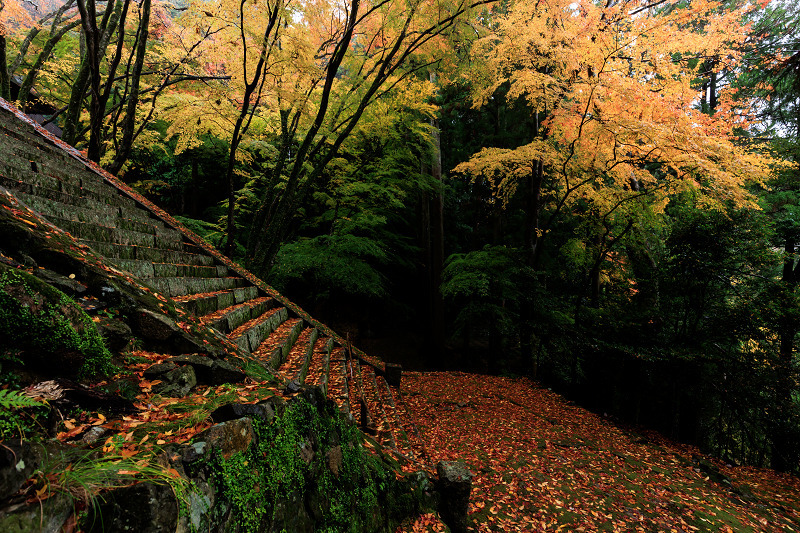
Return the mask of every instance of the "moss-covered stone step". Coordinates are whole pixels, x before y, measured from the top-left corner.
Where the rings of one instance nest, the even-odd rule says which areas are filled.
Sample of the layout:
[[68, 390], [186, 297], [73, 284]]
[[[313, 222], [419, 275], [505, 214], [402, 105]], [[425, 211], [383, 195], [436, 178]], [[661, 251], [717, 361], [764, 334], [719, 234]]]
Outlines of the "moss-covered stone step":
[[[106, 196], [66, 183], [54, 177], [30, 172], [28, 176], [21, 179], [7, 177], [0, 168], [0, 186], [4, 187], [15, 192], [41, 197], [61, 202], [61, 203], [87, 207], [91, 205], [104, 205], [116, 208], [137, 209], [137, 204], [133, 199], [119, 194]], [[160, 220], [152, 218], [150, 222], [164, 227]], [[0, 163], [1, 168], [4, 164]]]
[[371, 426], [368, 430], [374, 431], [378, 441], [383, 445], [395, 450], [398, 448], [394, 438], [393, 430], [393, 426], [387, 415], [382, 396], [380, 395], [376, 381], [376, 374], [374, 369], [371, 365], [365, 364], [361, 364], [361, 391], [368, 410]]
[[262, 345], [267, 338], [289, 319], [288, 310], [284, 307], [274, 309], [270, 309], [258, 317], [250, 321], [244, 323], [238, 327], [228, 335], [229, 339], [236, 344], [243, 350], [250, 353], [255, 353]]
[[270, 297], [265, 296], [250, 300], [225, 308], [201, 317], [201, 320], [223, 334], [229, 334], [234, 331], [240, 326], [250, 321], [259, 317], [269, 310], [279, 306], [278, 302], [274, 299]]
[[317, 339], [312, 347], [308, 363], [302, 370], [299, 378], [300, 384], [322, 386], [323, 377], [327, 371], [326, 366], [328, 364], [331, 351], [334, 343], [332, 338], [322, 336], [318, 331]]
[[140, 278], [167, 277], [187, 276], [192, 277], [224, 277], [228, 275], [228, 268], [223, 265], [214, 265], [210, 266], [186, 264], [161, 263], [157, 262], [132, 260], [125, 260], [125, 270]]
[[32, 209], [41, 213], [46, 217], [53, 217], [62, 219], [101, 225], [112, 228], [117, 227], [115, 220], [119, 218], [125, 218], [138, 221], [153, 227], [150, 233], [155, 233], [160, 225], [162, 232], [168, 235], [176, 234], [175, 230], [168, 230], [158, 223], [154, 225], [150, 223], [149, 213], [145, 211], [111, 206], [94, 200], [86, 200], [87, 207], [65, 203], [55, 200], [20, 192], [16, 192], [17, 198]]
[[0, 119], [0, 137], [3, 141], [0, 145], [0, 154], [5, 155], [4, 160], [20, 159], [25, 162], [34, 162], [38, 165], [46, 165], [58, 169], [73, 171], [86, 168], [78, 161], [49, 143], [48, 141], [40, 137], [26, 125], [21, 128], [12, 125], [7, 121]]
[[328, 371], [324, 377], [325, 383], [324, 389], [327, 393], [328, 397], [332, 399], [343, 412], [350, 413], [351, 411], [350, 407], [347, 364], [345, 356], [345, 351], [343, 347], [335, 347], [331, 354], [329, 362]]
[[[115, 225], [111, 227], [102, 225], [62, 219], [54, 216], [47, 216], [49, 221], [79, 238], [109, 242], [115, 242], [119, 244], [135, 244], [153, 246], [157, 228], [141, 221], [123, 218], [117, 218], [111, 222]], [[142, 240], [135, 239], [131, 242], [117, 241], [117, 234], [113, 230], [134, 232], [152, 236], [151, 238]], [[179, 233], [172, 230], [166, 242], [172, 243], [178, 238], [182, 238]], [[166, 247], [176, 248], [173, 243]], [[180, 239], [176, 242], [180, 244]]]
[[[286, 363], [288, 356], [306, 325], [302, 319], [290, 319], [271, 335], [270, 337], [262, 342], [270, 347], [271, 352], [267, 359], [271, 367], [277, 369], [281, 368]], [[283, 329], [286, 331], [279, 331]]]
[[246, 279], [239, 277], [221, 277], [213, 278], [179, 277], [156, 277], [144, 280], [149, 286], [167, 296], [173, 297], [212, 292], [238, 288], [247, 286], [249, 283]]
[[118, 244], [142, 246], [146, 247], [182, 251], [184, 248], [182, 240], [183, 236], [175, 230], [150, 226], [134, 220], [119, 218], [110, 222], [116, 225], [112, 227], [101, 224], [88, 223], [71, 220], [65, 220], [58, 217], [45, 215], [49, 221], [80, 239]]
[[101, 255], [112, 260], [115, 264], [122, 265], [122, 261], [133, 260], [148, 261], [162, 263], [205, 265], [209, 266], [215, 263], [213, 256], [185, 251], [190, 248], [184, 243], [183, 250], [164, 249], [131, 245], [126, 245], [86, 239], [80, 240]]
[[403, 429], [392, 391], [390, 387], [383, 376], [379, 375], [375, 375], [375, 386], [378, 393], [381, 397], [387, 419], [390, 423], [393, 439], [393, 443], [396, 450], [403, 456], [409, 459], [416, 459], [416, 455], [414, 448], [407, 432]]
[[230, 290], [213, 291], [206, 294], [194, 294], [176, 297], [175, 301], [182, 303], [185, 308], [197, 316], [206, 315], [258, 297], [258, 289], [254, 286], [247, 286]]
[[100, 194], [60, 180], [56, 177], [31, 172], [29, 178], [36, 181], [34, 182], [0, 176], [0, 182], [6, 187], [13, 190], [66, 204], [82, 207], [107, 209], [116, 210], [121, 216], [125, 217], [131, 212], [138, 212], [138, 216], [127, 218], [142, 218], [141, 210], [133, 199], [119, 194]]
[[315, 328], [312, 332], [304, 355], [304, 359], [302, 364], [295, 379], [300, 383], [304, 383], [309, 370], [310, 366], [314, 360], [315, 349], [317, 349], [317, 342], [321, 335], [320, 331]]
[[300, 333], [287, 355], [283, 364], [278, 370], [288, 379], [301, 383], [301, 377], [304, 371], [308, 367], [316, 340], [319, 335], [319, 331], [313, 327], [305, 327]]

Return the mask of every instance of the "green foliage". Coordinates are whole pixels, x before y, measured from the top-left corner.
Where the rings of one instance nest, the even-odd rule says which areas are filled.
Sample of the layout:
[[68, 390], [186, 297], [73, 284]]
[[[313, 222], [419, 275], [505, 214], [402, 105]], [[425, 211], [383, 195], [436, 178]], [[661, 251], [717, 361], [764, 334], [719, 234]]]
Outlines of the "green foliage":
[[16, 438], [33, 438], [33, 434], [39, 425], [39, 418], [46, 416], [49, 410], [44, 403], [32, 399], [18, 390], [6, 389], [0, 389], [0, 441]]
[[0, 407], [7, 409], [18, 409], [28, 407], [35, 407], [43, 405], [41, 402], [34, 400], [28, 396], [18, 391], [7, 389], [0, 389]]
[[[361, 445], [362, 434], [334, 408], [321, 412], [306, 401], [291, 402], [283, 414], [268, 424], [256, 418], [253, 422], [257, 440], [248, 450], [224, 459], [217, 453], [211, 460], [213, 482], [230, 505], [239, 531], [248, 532], [265, 531], [270, 524], [279, 527], [289, 524], [295, 517], [285, 515], [287, 509], [277, 505], [280, 501], [311, 502], [322, 514], [321, 522], [317, 522], [317, 530], [333, 532], [348, 531], [353, 532], [376, 529], [374, 512], [382, 505], [391, 505], [390, 515], [403, 516], [413, 504], [407, 496], [393, 494], [392, 487], [396, 485], [394, 473], [376, 457], [366, 452]], [[336, 446], [341, 448], [342, 461], [337, 476], [328, 468], [326, 453]], [[309, 453], [314, 450], [313, 458], [308, 464], [301, 454], [304, 449]]]
[[379, 243], [368, 238], [345, 234], [346, 235], [324, 235], [312, 238], [306, 238], [284, 245], [279, 252], [271, 280], [276, 286], [287, 287], [294, 283], [306, 283], [319, 290], [315, 294], [316, 299], [328, 299], [332, 289], [351, 295], [369, 298], [383, 298], [387, 292], [385, 279], [374, 267], [386, 261], [386, 254]]
[[93, 321], [76, 303], [60, 291], [23, 271], [15, 269], [7, 269], [0, 273], [0, 334], [7, 342], [7, 346], [20, 349], [41, 358], [54, 357], [66, 353], [79, 353], [84, 361], [79, 373], [84, 377], [108, 375], [114, 371], [110, 355]]
[[482, 249], [463, 254], [454, 254], [450, 256], [444, 269], [441, 290], [444, 297], [454, 303], [459, 310], [455, 320], [457, 331], [468, 329], [480, 331], [497, 328], [506, 333], [512, 332], [519, 317], [520, 308], [531, 295], [525, 291], [533, 276], [533, 271], [524, 265], [520, 260], [518, 252], [504, 246], [487, 246]]

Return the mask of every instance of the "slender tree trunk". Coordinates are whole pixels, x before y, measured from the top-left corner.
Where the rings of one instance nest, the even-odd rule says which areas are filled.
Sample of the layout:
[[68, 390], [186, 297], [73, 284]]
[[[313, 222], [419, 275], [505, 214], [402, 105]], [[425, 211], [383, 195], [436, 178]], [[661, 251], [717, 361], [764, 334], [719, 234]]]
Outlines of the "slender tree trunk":
[[5, 26], [0, 23], [0, 98], [11, 101], [10, 82], [7, 59], [7, 42], [5, 36]]
[[55, 47], [64, 35], [79, 25], [81, 21], [75, 21], [66, 25], [56, 32], [55, 27], [59, 20], [55, 20], [50, 36], [44, 45], [36, 60], [27, 73], [20, 87], [18, 98], [18, 106], [24, 111], [27, 107], [29, 97], [38, 74], [45, 62], [49, 60]]
[[[431, 323], [433, 344], [440, 358], [443, 354], [445, 341], [444, 312], [444, 303], [440, 288], [444, 263], [444, 189], [442, 169], [441, 138], [438, 118], [431, 119], [433, 151], [431, 165], [431, 175], [437, 184], [437, 189], [432, 198], [430, 210], [431, 244], [430, 267], [430, 295], [432, 322]], [[431, 71], [429, 75], [431, 83], [436, 83], [436, 74]]]
[[86, 56], [89, 68], [89, 85], [91, 98], [89, 110], [90, 118], [90, 128], [88, 150], [88, 158], [92, 161], [99, 162], [100, 152], [102, 114], [100, 107], [101, 96], [100, 91], [100, 30], [97, 25], [95, 0], [78, 0], [78, 7], [80, 12], [83, 31], [86, 38]]
[[[263, 35], [259, 59], [251, 81], [247, 76], [247, 45], [243, 28], [241, 33], [242, 45], [244, 49], [243, 64], [245, 87], [242, 105], [233, 131], [226, 169], [226, 181], [228, 189], [227, 232], [224, 251], [226, 255], [231, 256], [234, 250], [236, 231], [235, 219], [236, 187], [234, 170], [237, 149], [248, 128], [253, 115], [259, 103], [261, 91], [267, 69], [266, 63], [273, 45], [275, 44], [275, 31], [281, 15], [281, 2], [277, 1], [271, 10], [268, 24]], [[240, 23], [244, 29], [244, 0], [240, 0]], [[255, 101], [250, 101], [256, 93]]]
[[[797, 421], [793, 414], [793, 394], [796, 388], [793, 356], [794, 352], [794, 340], [798, 330], [797, 326], [791, 318], [783, 316], [779, 330], [779, 351], [776, 390], [777, 413], [773, 413], [773, 428], [771, 458], [771, 467], [780, 471], [790, 471], [797, 467], [798, 452], [795, 425]], [[798, 272], [800, 264], [795, 265], [796, 244], [793, 239], [787, 238], [785, 245], [786, 258], [784, 262], [782, 281], [784, 285], [784, 290], [793, 290], [800, 279]]]

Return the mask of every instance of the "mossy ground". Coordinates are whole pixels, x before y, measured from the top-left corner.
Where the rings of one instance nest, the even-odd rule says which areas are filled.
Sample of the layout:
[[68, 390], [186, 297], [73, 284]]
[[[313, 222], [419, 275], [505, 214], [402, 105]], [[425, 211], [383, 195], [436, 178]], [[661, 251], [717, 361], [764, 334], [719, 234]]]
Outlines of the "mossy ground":
[[[378, 457], [368, 452], [362, 445], [363, 434], [335, 408], [326, 406], [319, 409], [304, 399], [290, 402], [286, 412], [270, 423], [253, 421], [258, 443], [243, 453], [238, 453], [226, 460], [216, 454], [211, 461], [214, 483], [231, 505], [239, 531], [250, 532], [284, 529], [288, 531], [300, 526], [294, 516], [286, 515], [282, 505], [291, 500], [305, 502], [315, 519], [315, 531], [335, 532], [390, 531], [394, 525], [420, 508], [421, 502], [396, 479], [394, 471]], [[330, 454], [338, 455], [340, 450], [340, 460], [334, 459], [335, 467], [331, 468], [329, 461]]]
[[35, 356], [38, 362], [45, 364], [48, 358], [54, 359], [50, 364], [56, 369], [60, 363], [59, 358], [74, 357], [81, 362], [78, 375], [82, 377], [102, 376], [112, 372], [111, 355], [91, 318], [67, 295], [23, 270], [8, 268], [0, 270], [0, 334], [6, 341], [9, 348], [21, 349], [23, 364], [26, 356]]

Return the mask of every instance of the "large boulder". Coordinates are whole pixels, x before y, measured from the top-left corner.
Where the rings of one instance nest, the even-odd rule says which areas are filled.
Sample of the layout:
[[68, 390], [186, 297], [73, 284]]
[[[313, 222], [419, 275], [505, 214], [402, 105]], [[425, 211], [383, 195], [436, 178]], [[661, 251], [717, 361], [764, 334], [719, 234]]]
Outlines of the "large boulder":
[[147, 482], [117, 489], [104, 494], [96, 507], [90, 507], [90, 512], [86, 524], [90, 533], [122, 532], [139, 533], [174, 533], [178, 523], [178, 505], [174, 492], [169, 485]]

